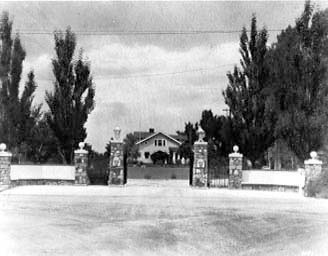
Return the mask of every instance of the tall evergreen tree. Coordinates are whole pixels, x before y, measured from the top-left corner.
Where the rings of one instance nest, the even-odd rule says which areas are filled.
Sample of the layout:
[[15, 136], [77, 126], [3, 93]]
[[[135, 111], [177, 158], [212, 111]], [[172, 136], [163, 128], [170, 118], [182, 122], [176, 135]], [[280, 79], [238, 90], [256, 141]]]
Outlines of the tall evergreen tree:
[[89, 64], [83, 60], [82, 52], [79, 56], [78, 60], [74, 62], [73, 58], [76, 46], [76, 38], [74, 33], [68, 28], [65, 33], [58, 31], [54, 33], [55, 47], [55, 57], [52, 61], [53, 71], [55, 77], [54, 88], [54, 92], [46, 92], [46, 101], [49, 107], [50, 111], [47, 116], [48, 123], [58, 141], [58, 153], [61, 155], [63, 162], [71, 163], [73, 159], [73, 150], [77, 147], [79, 142], [83, 141], [87, 135], [84, 125], [86, 123], [89, 113], [94, 109], [94, 99], [95, 91], [93, 85]]
[[296, 24], [287, 28], [280, 33], [277, 38], [277, 42], [273, 44], [269, 54], [270, 76], [272, 85], [268, 93], [267, 109], [266, 110], [267, 118], [275, 129], [275, 137], [286, 141], [288, 145], [301, 160], [308, 158], [310, 151], [319, 149], [323, 142], [323, 138], [327, 130], [327, 113], [328, 107], [327, 103], [328, 89], [327, 83], [328, 35], [328, 10], [324, 11], [318, 11], [314, 13], [312, 4], [307, 0], [302, 16], [296, 20]]
[[191, 159], [193, 155], [193, 153], [192, 151], [194, 142], [198, 139], [197, 132], [199, 126], [198, 123], [193, 124], [190, 122], [186, 123], [185, 124], [185, 128], [183, 132], [177, 131], [177, 134], [181, 135], [187, 139], [180, 145], [180, 146], [178, 150], [179, 155], [182, 157]]
[[235, 139], [233, 135], [233, 132], [231, 128], [231, 121], [229, 117], [214, 115], [211, 110], [203, 110], [200, 122], [201, 126], [205, 132], [205, 140], [213, 144], [213, 148], [215, 149], [213, 155], [215, 157], [227, 157], [229, 153], [231, 153], [232, 148], [235, 143]]
[[32, 130], [36, 123], [40, 115], [40, 110], [41, 106], [34, 107], [32, 103], [34, 98], [34, 94], [36, 87], [34, 80], [34, 74], [32, 70], [28, 75], [28, 80], [23, 90], [21, 98], [19, 98], [19, 89], [23, 67], [23, 62], [25, 58], [26, 54], [23, 48], [18, 33], [15, 37], [13, 41], [11, 37], [12, 23], [9, 19], [9, 14], [5, 11], [2, 15], [0, 29], [1, 42], [0, 61], [0, 79], [1, 83], [0, 90], [0, 118], [1, 122], [0, 135], [0, 140], [8, 144], [12, 151], [17, 152], [22, 145], [27, 142], [32, 135]]
[[136, 160], [140, 155], [138, 144], [137, 146], [136, 143], [139, 140], [132, 134], [134, 133], [129, 133], [129, 135], [128, 133], [124, 139], [124, 152], [125, 152], [127, 157], [131, 160]]
[[234, 132], [236, 142], [245, 156], [251, 160], [253, 164], [260, 158], [265, 150], [272, 144], [274, 139], [272, 129], [265, 121], [265, 90], [268, 85], [268, 67], [266, 63], [268, 33], [264, 27], [261, 31], [257, 31], [256, 18], [254, 15], [251, 21], [251, 27], [250, 36], [248, 37], [246, 27], [243, 28], [240, 38], [241, 70], [235, 66], [233, 71], [227, 74], [229, 83], [223, 94], [226, 103], [229, 107], [231, 115], [232, 128]]

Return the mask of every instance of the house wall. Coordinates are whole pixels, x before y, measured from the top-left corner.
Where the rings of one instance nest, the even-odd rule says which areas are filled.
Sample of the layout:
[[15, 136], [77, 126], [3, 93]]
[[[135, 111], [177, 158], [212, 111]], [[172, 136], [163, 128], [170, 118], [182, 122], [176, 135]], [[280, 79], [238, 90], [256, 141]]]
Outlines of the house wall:
[[[179, 147], [179, 144], [171, 140], [165, 136], [161, 134], [159, 134], [146, 141], [141, 143], [137, 146], [139, 146], [140, 158], [139, 156], [138, 161], [142, 161], [144, 163], [152, 163], [152, 161], [150, 157], [150, 155], [154, 153], [154, 152], [161, 151], [165, 152], [169, 154], [169, 148], [172, 147]], [[155, 146], [155, 140], [159, 140], [157, 139], [164, 139], [165, 141], [165, 146]], [[145, 152], [149, 152], [149, 157], [147, 160], [145, 157]]]

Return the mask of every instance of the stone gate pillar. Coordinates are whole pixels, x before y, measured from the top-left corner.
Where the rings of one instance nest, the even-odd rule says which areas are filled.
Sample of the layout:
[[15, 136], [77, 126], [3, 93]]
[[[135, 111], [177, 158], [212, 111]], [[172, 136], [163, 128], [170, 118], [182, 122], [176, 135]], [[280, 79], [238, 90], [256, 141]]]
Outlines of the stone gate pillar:
[[233, 148], [234, 153], [229, 154], [229, 188], [232, 189], [234, 188], [239, 189], [243, 186], [241, 184], [242, 182], [242, 163], [243, 155], [240, 153], [238, 153], [239, 148], [236, 144]]
[[117, 127], [114, 130], [114, 139], [110, 142], [111, 148], [109, 163], [109, 174], [108, 185], [124, 185], [124, 168], [123, 157], [124, 159], [123, 150], [123, 142], [120, 137], [121, 128]]
[[3, 143], [1, 143], [0, 146], [0, 186], [9, 187], [11, 183], [10, 176], [11, 162], [12, 154], [8, 152], [4, 151], [6, 150], [6, 145]]
[[208, 163], [208, 154], [207, 149], [208, 143], [203, 140], [205, 135], [205, 133], [200, 126], [197, 132], [197, 133], [199, 137], [198, 141], [195, 142], [193, 152], [194, 150], [194, 157], [192, 181], [192, 186], [202, 187], [207, 186], [209, 186]]
[[305, 167], [305, 178], [304, 191], [304, 195], [307, 196], [309, 195], [308, 191], [309, 187], [311, 184], [310, 183], [319, 177], [322, 171], [322, 161], [318, 160], [317, 158], [317, 154], [314, 150], [310, 153], [311, 159], [307, 160], [304, 161]]
[[87, 172], [88, 162], [88, 151], [83, 149], [85, 144], [82, 142], [80, 142], [79, 145], [79, 149], [75, 150], [74, 153], [75, 173], [75, 184], [78, 185], [87, 185], [89, 184], [89, 180]]

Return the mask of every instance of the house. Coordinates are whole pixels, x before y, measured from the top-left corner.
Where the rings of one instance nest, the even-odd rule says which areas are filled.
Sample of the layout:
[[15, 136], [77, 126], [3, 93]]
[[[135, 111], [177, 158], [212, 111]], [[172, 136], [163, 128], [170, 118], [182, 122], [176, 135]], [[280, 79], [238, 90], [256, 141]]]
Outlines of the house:
[[178, 151], [179, 146], [181, 145], [184, 139], [183, 136], [177, 135], [169, 135], [162, 132], [157, 132], [153, 129], [149, 129], [149, 132], [134, 132], [134, 136], [138, 139], [136, 145], [138, 145], [140, 155], [137, 160], [144, 163], [152, 163], [151, 155], [156, 152], [161, 151], [167, 153], [169, 156], [168, 162], [175, 164], [180, 158]]

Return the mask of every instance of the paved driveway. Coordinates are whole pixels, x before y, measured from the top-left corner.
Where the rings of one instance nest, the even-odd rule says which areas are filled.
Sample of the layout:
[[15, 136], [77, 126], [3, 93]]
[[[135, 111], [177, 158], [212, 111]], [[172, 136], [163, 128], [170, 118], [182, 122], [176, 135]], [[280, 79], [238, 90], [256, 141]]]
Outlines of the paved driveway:
[[126, 187], [90, 186], [86, 187], [62, 186], [33, 186], [17, 187], [0, 193], [0, 255], [328, 255], [328, 200], [304, 198], [297, 194], [292, 193], [245, 191], [233, 191], [225, 189], [196, 189], [188, 187], [188, 181], [179, 180], [163, 181], [130, 181]]

